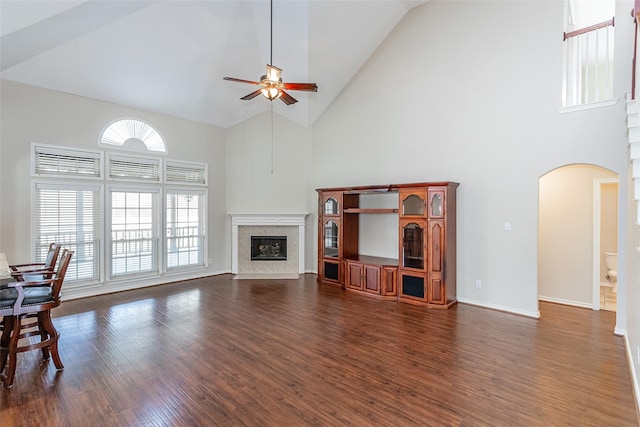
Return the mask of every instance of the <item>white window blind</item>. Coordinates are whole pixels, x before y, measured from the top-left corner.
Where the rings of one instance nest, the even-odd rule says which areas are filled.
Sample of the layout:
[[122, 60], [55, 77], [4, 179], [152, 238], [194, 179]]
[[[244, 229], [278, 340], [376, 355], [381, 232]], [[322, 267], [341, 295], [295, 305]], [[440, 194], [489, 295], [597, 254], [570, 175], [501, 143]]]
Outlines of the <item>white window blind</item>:
[[100, 177], [100, 166], [101, 164], [100, 153], [86, 151], [65, 149], [63, 148], [34, 145], [34, 171], [35, 175], [72, 176]]
[[169, 190], [166, 195], [166, 253], [168, 270], [188, 266], [204, 266], [204, 244], [205, 240], [204, 219], [204, 192], [188, 192], [177, 190]]
[[206, 164], [185, 163], [171, 162], [167, 162], [165, 168], [165, 181], [171, 183], [179, 183], [206, 184], [206, 179], [207, 173]]
[[97, 281], [100, 277], [100, 248], [101, 224], [100, 215], [102, 210], [101, 201], [101, 186], [93, 185], [84, 186], [76, 185], [64, 185], [36, 183], [35, 187], [34, 210], [34, 230], [36, 253], [37, 259], [44, 260], [49, 244], [53, 242], [60, 243], [64, 248], [74, 251], [70, 266], [66, 274], [65, 283], [76, 281]]
[[158, 265], [157, 261], [159, 248], [158, 223], [159, 214], [157, 205], [158, 193], [153, 191], [136, 191], [126, 190], [120, 191], [112, 190], [110, 195], [111, 201], [111, 247], [110, 251], [111, 261], [110, 277], [158, 272]]
[[159, 160], [153, 159], [126, 157], [111, 155], [109, 158], [109, 177], [114, 178], [149, 181], [154, 182], [159, 182], [160, 178], [159, 172], [160, 174]]

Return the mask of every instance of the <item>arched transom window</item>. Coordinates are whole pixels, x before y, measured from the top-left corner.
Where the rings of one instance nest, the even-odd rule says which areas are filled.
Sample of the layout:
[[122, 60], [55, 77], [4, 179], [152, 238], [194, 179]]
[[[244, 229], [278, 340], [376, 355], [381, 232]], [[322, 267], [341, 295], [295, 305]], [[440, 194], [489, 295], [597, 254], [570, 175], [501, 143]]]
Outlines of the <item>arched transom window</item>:
[[109, 124], [104, 130], [100, 139], [101, 144], [120, 147], [138, 151], [150, 151], [158, 153], [166, 153], [166, 147], [162, 137], [155, 129], [146, 123], [135, 119], [120, 119]]

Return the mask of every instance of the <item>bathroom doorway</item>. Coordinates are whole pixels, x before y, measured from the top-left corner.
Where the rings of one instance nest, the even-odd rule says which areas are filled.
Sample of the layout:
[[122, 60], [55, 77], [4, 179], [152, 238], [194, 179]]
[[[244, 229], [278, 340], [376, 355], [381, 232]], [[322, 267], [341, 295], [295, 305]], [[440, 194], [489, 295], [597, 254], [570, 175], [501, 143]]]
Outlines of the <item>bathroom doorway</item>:
[[618, 179], [595, 179], [594, 183], [593, 240], [593, 258], [594, 271], [593, 292], [594, 310], [600, 309], [610, 311], [616, 311], [617, 299], [617, 224], [618, 211], [617, 207], [618, 195]]
[[[604, 263], [604, 246], [609, 253], [611, 244], [615, 253], [617, 245], [617, 175], [609, 170], [594, 165], [584, 164], [574, 164], [560, 167], [552, 170], [539, 177], [538, 272], [538, 296], [540, 301], [547, 301], [598, 310], [604, 308], [615, 310], [611, 289], [601, 295], [601, 280], [607, 281]], [[609, 221], [611, 217], [615, 222], [612, 227]], [[602, 221], [607, 221], [607, 226], [603, 226]], [[612, 206], [616, 213], [610, 212]], [[615, 192], [611, 191], [615, 185]]]

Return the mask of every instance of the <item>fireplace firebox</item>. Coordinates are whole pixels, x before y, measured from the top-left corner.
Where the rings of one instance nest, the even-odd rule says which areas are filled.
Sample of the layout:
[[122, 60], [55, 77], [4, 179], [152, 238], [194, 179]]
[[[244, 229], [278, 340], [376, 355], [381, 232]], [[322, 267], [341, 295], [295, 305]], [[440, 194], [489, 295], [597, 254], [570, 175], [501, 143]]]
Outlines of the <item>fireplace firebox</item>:
[[251, 236], [251, 261], [287, 261], [287, 236]]

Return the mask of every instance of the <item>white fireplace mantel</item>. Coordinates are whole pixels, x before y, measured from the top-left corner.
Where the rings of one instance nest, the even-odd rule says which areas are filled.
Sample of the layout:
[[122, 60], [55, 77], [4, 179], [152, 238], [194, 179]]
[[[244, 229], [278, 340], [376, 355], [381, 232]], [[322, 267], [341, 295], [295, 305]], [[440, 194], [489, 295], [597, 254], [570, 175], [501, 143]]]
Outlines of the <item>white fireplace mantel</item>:
[[238, 226], [293, 226], [298, 227], [298, 254], [299, 274], [305, 274], [305, 220], [308, 214], [230, 214], [231, 218], [232, 232], [231, 236], [232, 240], [232, 264], [231, 269], [233, 274], [238, 274]]

